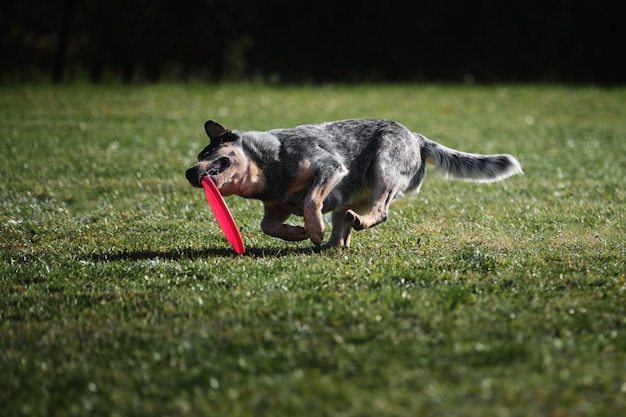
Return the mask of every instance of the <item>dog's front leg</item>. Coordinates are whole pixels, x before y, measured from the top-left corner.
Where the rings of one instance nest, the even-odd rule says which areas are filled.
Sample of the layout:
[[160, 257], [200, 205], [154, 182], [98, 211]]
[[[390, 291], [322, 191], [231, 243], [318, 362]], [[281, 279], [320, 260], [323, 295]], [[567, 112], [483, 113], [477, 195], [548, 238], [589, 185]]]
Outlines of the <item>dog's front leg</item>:
[[330, 193], [349, 172], [343, 165], [339, 164], [331, 175], [323, 176], [318, 174], [318, 177], [309, 191], [304, 202], [303, 207], [304, 222], [306, 231], [313, 244], [317, 246], [321, 246], [324, 235], [324, 224], [322, 212], [323, 202]]
[[309, 237], [305, 229], [300, 226], [293, 226], [283, 223], [291, 216], [290, 212], [279, 206], [270, 205], [266, 203], [265, 205], [264, 216], [261, 223], [261, 230], [268, 235], [290, 241], [299, 241], [307, 239]]

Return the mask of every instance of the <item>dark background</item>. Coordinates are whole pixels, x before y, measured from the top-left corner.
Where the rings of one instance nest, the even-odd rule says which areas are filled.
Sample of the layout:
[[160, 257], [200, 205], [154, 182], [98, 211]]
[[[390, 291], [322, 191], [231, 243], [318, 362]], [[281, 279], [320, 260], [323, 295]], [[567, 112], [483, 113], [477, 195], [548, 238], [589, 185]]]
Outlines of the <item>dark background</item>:
[[150, 82], [160, 80], [226, 80], [257, 79], [279, 83], [432, 81], [437, 82], [542, 82], [622, 84], [626, 81], [626, 2], [618, 0], [464, 0], [392, 0], [376, 2], [345, 0], [62, 0], [50, 1], [0, 0], [0, 81], [9, 82], [49, 79], [55, 82], [66, 82], [87, 77], [92, 81], [122, 80], [126, 82]]

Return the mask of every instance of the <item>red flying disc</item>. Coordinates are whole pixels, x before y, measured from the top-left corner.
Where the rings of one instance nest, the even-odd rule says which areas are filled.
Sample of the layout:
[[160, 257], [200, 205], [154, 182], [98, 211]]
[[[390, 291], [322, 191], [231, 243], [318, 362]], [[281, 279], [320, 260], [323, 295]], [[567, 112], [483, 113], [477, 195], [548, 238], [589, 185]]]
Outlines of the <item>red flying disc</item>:
[[206, 197], [216, 219], [224, 234], [238, 254], [243, 254], [245, 250], [244, 244], [239, 230], [223, 198], [215, 184], [210, 178], [209, 176], [204, 176], [201, 181], [205, 192]]

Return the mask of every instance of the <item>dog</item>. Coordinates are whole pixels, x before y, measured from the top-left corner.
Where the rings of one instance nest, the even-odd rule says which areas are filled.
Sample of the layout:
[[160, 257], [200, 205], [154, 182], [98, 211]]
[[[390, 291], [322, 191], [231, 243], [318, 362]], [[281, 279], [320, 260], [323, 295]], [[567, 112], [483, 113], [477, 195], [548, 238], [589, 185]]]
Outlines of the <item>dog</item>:
[[[509, 154], [485, 155], [467, 153], [448, 148], [408, 129], [398, 122], [372, 119], [354, 119], [263, 131], [238, 132], [227, 129], [212, 119], [205, 123], [205, 130], [211, 142], [198, 154], [198, 163], [186, 171], [186, 177], [192, 186], [201, 187], [202, 178], [209, 175], [223, 196], [234, 195], [261, 200], [264, 205], [264, 215], [261, 222], [261, 230], [268, 235], [290, 241], [310, 240], [317, 247], [322, 245], [324, 238], [324, 224], [323, 213], [332, 212], [332, 232], [327, 246], [349, 247], [352, 230], [362, 230], [378, 225], [387, 219], [390, 202], [408, 191], [419, 191], [425, 174], [425, 163], [431, 163], [448, 178], [479, 182], [494, 182], [523, 172], [519, 161]], [[290, 215], [304, 216], [304, 227], [285, 224]]]

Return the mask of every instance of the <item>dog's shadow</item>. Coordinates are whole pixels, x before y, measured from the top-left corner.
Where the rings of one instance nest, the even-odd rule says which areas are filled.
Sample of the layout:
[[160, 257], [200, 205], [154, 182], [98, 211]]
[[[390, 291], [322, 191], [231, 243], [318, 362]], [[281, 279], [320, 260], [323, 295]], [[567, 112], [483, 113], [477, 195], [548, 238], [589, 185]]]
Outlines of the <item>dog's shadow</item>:
[[131, 261], [152, 260], [158, 259], [174, 261], [185, 260], [192, 260], [211, 258], [266, 258], [270, 257], [278, 258], [286, 256], [301, 254], [313, 254], [322, 252], [324, 248], [294, 246], [290, 247], [273, 247], [269, 248], [261, 247], [247, 247], [245, 253], [240, 255], [233, 250], [228, 248], [215, 248], [195, 249], [187, 248], [162, 251], [154, 250], [126, 251], [111, 253], [94, 253], [90, 255], [91, 261], [102, 262]]

